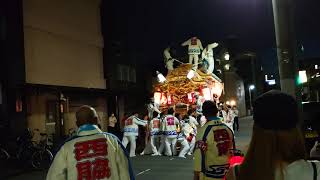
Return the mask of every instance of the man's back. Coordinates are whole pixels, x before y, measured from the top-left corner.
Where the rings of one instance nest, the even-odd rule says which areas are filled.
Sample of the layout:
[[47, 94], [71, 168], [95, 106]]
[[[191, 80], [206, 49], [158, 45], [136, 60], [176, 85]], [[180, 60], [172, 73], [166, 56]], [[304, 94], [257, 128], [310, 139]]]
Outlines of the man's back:
[[150, 131], [151, 135], [159, 135], [160, 127], [160, 120], [157, 118], [153, 118], [150, 122]]
[[84, 125], [78, 130], [78, 135], [66, 142], [61, 148], [57, 154], [50, 168], [47, 176], [47, 180], [74, 179], [82, 180], [83, 179], [90, 180], [97, 179], [120, 180], [126, 180], [133, 179], [132, 169], [131, 169], [129, 160], [121, 144], [117, 138], [111, 134], [103, 133], [94, 125]]
[[179, 123], [179, 120], [175, 117], [172, 115], [167, 115], [164, 119], [162, 123], [164, 134], [164, 135], [169, 136], [176, 137], [177, 135], [176, 127]]
[[214, 119], [209, 119], [207, 123], [202, 127], [198, 129], [198, 133], [196, 137], [195, 163], [195, 171], [200, 172], [200, 180], [222, 179], [229, 167], [229, 159], [231, 155], [230, 149], [234, 149], [234, 139], [232, 131], [230, 128], [223, 124], [222, 120], [219, 117]]

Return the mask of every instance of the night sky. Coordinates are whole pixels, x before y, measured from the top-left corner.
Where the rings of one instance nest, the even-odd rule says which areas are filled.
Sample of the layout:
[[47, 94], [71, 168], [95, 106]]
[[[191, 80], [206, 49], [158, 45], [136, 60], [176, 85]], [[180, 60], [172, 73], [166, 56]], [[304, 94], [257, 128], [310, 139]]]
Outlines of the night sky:
[[[277, 71], [276, 62], [275, 41], [272, 6], [272, 0], [133, 0], [128, 2], [116, 0], [108, 0], [107, 5], [108, 22], [105, 26], [111, 27], [108, 30], [113, 38], [119, 36], [126, 41], [130, 51], [137, 52], [144, 54], [146, 63], [159, 63], [163, 62], [162, 56], [164, 48], [171, 44], [178, 46], [184, 41], [193, 36], [199, 37], [205, 47], [207, 43], [223, 41], [229, 37], [235, 37], [238, 41], [237, 45], [240, 50], [251, 51], [257, 52], [258, 56], [261, 60], [265, 70], [271, 73]], [[319, 56], [320, 28], [319, 24], [320, 12], [318, 9], [320, 6], [319, 0], [297, 0], [296, 19], [297, 27], [296, 29], [298, 42], [304, 45], [305, 52], [302, 56], [311, 57], [315, 57]]]

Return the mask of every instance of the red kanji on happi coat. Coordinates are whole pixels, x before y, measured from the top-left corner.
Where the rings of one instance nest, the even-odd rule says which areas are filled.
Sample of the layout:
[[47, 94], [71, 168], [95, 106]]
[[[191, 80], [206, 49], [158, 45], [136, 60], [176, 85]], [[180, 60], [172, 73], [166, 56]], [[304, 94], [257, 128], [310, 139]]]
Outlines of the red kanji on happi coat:
[[213, 131], [214, 135], [214, 139], [217, 143], [216, 148], [217, 146], [218, 150], [219, 156], [226, 155], [229, 153], [230, 145], [230, 143], [231, 141], [228, 133], [227, 130], [223, 129], [221, 129]]
[[79, 142], [74, 145], [75, 151], [74, 149], [75, 157], [75, 158], [78, 162], [76, 166], [78, 175], [78, 180], [95, 180], [99, 179], [110, 178], [111, 174], [111, 171], [109, 165], [109, 160], [105, 157], [108, 155], [106, 139], [102, 138], [98, 139], [97, 139], [81, 142]]

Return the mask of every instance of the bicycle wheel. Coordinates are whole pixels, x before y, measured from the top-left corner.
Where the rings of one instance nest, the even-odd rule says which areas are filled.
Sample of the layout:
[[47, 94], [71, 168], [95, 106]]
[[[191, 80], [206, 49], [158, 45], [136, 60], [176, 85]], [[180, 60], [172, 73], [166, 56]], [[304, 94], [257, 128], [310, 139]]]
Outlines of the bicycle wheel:
[[53, 160], [53, 156], [51, 152], [47, 149], [43, 150], [39, 150], [33, 153], [31, 161], [33, 168], [40, 169], [45, 169], [49, 168], [50, 165], [52, 160]]
[[1, 148], [0, 149], [0, 161], [2, 162], [9, 159], [10, 157], [9, 153], [5, 150]]

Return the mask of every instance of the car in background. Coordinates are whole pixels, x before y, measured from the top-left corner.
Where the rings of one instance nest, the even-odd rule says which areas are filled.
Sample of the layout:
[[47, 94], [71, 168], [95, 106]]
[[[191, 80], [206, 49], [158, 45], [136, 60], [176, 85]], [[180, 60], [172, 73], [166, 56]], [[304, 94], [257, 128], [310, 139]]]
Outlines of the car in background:
[[301, 115], [303, 126], [305, 141], [305, 142], [307, 153], [309, 153], [313, 146], [314, 146], [315, 142], [320, 140], [320, 102], [304, 102], [302, 105], [302, 113]]

